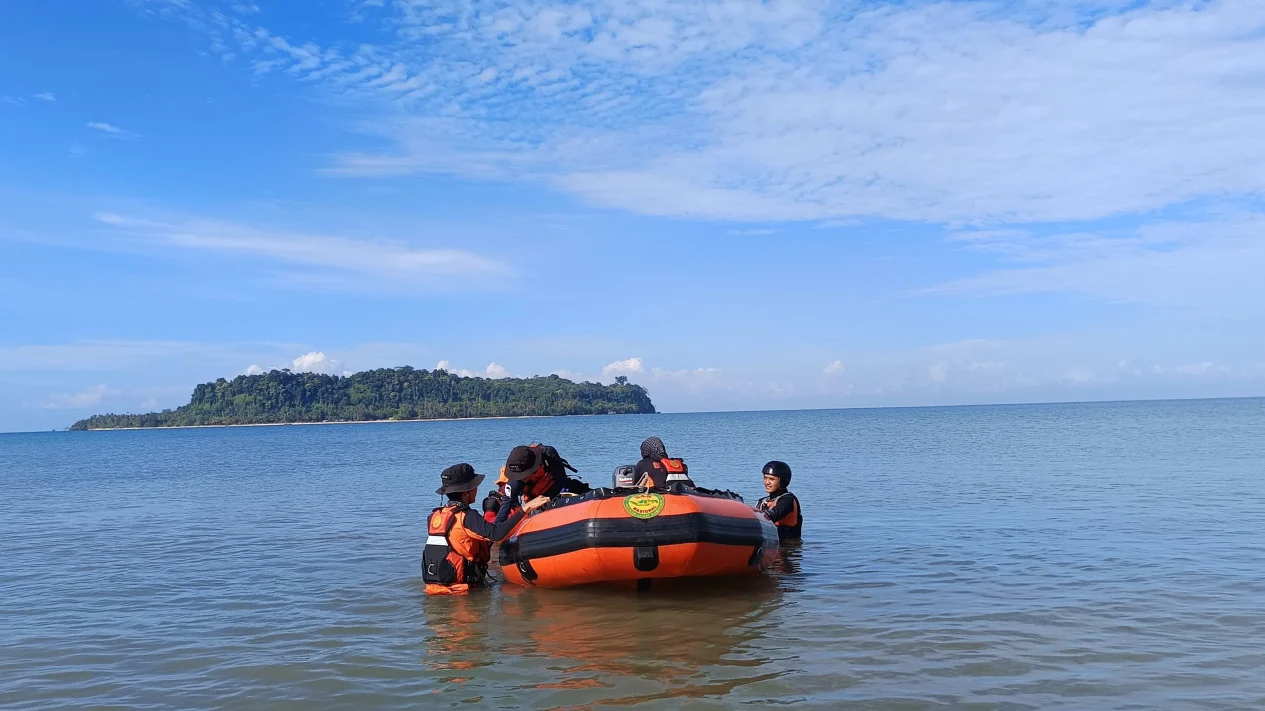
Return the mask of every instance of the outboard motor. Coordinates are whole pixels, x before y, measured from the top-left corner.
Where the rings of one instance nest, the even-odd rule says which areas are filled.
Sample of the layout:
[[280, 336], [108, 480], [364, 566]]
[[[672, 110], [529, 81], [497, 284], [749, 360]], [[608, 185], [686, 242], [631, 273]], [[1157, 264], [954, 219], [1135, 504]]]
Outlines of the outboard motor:
[[630, 488], [634, 487], [636, 483], [635, 476], [635, 465], [621, 465], [615, 468], [613, 476], [613, 484], [614, 488]]

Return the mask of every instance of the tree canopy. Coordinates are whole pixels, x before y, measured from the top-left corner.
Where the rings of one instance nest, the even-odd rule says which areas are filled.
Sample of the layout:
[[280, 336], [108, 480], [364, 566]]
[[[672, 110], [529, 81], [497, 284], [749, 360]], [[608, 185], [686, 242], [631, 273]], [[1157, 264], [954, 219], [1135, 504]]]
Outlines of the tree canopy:
[[646, 389], [623, 380], [611, 386], [588, 382], [577, 383], [553, 375], [545, 377], [494, 379], [458, 376], [441, 369], [431, 371], [402, 367], [368, 371], [342, 376], [274, 370], [264, 374], [240, 376], [197, 385], [188, 405], [153, 413], [96, 415], [75, 423], [72, 430], [182, 426], [491, 417], [655, 413]]

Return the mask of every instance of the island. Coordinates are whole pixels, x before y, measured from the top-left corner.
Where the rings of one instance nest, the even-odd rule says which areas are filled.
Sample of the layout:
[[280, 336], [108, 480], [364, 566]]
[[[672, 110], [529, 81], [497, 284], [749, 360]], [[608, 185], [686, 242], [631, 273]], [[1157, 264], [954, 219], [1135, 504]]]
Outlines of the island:
[[494, 379], [462, 376], [440, 369], [430, 371], [405, 367], [368, 370], [345, 376], [278, 370], [197, 385], [187, 406], [144, 414], [101, 414], [77, 422], [69, 429], [80, 430], [336, 422], [613, 414], [652, 414], [656, 412], [645, 388], [618, 377], [613, 385], [588, 382], [577, 383], [557, 376]]

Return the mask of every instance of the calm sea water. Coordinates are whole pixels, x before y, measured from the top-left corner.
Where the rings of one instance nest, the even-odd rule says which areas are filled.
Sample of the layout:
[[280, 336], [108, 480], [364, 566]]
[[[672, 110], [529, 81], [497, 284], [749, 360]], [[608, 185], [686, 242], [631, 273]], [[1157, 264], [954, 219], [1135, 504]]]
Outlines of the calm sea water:
[[[1265, 399], [1176, 402], [641, 416], [155, 431], [0, 435], [0, 708], [116, 708], [592, 708], [645, 702], [664, 708], [729, 708], [744, 704], [863, 709], [1265, 709]], [[758, 497], [760, 465], [772, 457], [790, 462], [806, 515], [805, 540], [768, 579], [642, 594], [602, 590], [538, 591], [504, 586], [462, 598], [426, 598], [419, 577], [420, 551], [440, 469], [462, 460], [492, 474], [513, 445], [539, 439], [557, 445], [591, 483], [606, 483], [615, 464], [633, 461], [641, 438], [659, 434], [700, 483]]]

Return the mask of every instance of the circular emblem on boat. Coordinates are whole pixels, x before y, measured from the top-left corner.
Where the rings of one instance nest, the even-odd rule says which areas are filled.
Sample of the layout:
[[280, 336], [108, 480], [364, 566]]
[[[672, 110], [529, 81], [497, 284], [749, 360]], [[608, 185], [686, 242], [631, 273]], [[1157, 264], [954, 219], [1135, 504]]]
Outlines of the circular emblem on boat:
[[650, 519], [661, 513], [665, 506], [665, 500], [662, 495], [653, 493], [642, 493], [628, 496], [624, 499], [623, 505], [628, 514], [639, 519]]

